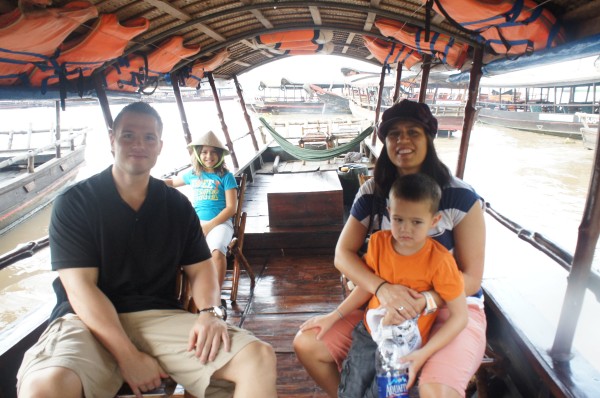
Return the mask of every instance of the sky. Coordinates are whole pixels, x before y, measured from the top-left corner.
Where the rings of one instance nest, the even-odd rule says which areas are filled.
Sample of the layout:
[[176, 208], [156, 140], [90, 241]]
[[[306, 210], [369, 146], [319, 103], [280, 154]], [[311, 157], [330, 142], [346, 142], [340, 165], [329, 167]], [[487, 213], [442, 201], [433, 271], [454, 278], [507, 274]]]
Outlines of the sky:
[[341, 72], [341, 68], [346, 67], [353, 68], [358, 70], [379, 73], [382, 67], [365, 62], [345, 57], [329, 55], [297, 55], [278, 60], [256, 68], [240, 76], [240, 80], [259, 83], [261, 81], [268, 85], [279, 85], [281, 78], [285, 78], [289, 81], [295, 83], [326, 83], [343, 82], [344, 78]]

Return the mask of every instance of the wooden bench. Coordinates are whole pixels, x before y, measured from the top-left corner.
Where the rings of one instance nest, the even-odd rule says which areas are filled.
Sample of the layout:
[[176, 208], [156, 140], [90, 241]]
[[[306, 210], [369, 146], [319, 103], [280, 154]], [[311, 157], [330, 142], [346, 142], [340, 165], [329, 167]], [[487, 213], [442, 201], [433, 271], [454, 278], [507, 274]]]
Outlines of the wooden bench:
[[301, 227], [343, 224], [344, 211], [343, 204], [343, 192], [341, 184], [335, 171], [303, 173], [293, 174], [274, 174], [267, 197], [268, 204], [269, 222], [269, 227]]

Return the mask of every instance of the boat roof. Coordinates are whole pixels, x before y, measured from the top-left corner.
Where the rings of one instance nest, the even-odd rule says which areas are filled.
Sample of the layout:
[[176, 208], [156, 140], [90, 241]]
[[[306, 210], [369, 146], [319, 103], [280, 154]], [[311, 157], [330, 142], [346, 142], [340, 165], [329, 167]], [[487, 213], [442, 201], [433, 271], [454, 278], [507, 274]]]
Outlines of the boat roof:
[[[223, 50], [228, 49], [228, 57], [211, 72], [215, 78], [231, 79], [262, 65], [291, 56], [284, 51], [279, 54], [256, 45], [256, 39], [261, 35], [270, 33], [293, 32], [304, 29], [332, 32], [330, 54], [381, 65], [363, 44], [363, 36], [370, 36], [390, 42], [399, 42], [383, 35], [375, 25], [376, 21], [383, 18], [395, 20], [404, 27], [426, 28], [431, 34], [439, 33], [469, 45], [468, 57], [472, 57], [473, 49], [480, 46], [479, 36], [467, 30], [434, 11], [428, 11], [424, 0], [338, 0], [316, 1], [272, 0], [228, 0], [210, 1], [194, 0], [178, 1], [146, 0], [129, 1], [117, 0], [91, 0], [99, 14], [116, 14], [121, 24], [142, 17], [150, 20], [149, 29], [129, 42], [123, 55], [152, 52], [164, 40], [173, 36], [181, 36], [186, 46], [199, 45], [201, 50], [192, 56], [185, 57], [172, 68], [171, 72], [180, 71], [198, 61], [208, 59]], [[597, 0], [536, 0], [526, 3], [533, 3], [554, 15], [565, 32], [565, 42], [559, 46], [565, 56], [600, 54], [600, 8]], [[485, 48], [484, 69], [499, 63], [503, 73], [522, 66], [528, 56], [513, 57], [496, 54]], [[92, 20], [81, 24], [67, 39], [88, 34], [94, 24]], [[17, 83], [14, 87], [0, 87], [0, 98], [20, 96], [13, 91], [27, 88]], [[0, 0], [0, 14], [12, 12], [18, 5], [17, 0]], [[535, 66], [557, 58], [544, 55], [549, 50], [535, 51]], [[50, 8], [64, 7], [69, 1], [52, 1]], [[471, 63], [467, 61], [458, 73], [468, 71]], [[45, 1], [19, 0], [20, 3], [42, 3]], [[101, 69], [117, 63], [117, 60], [109, 60]], [[448, 65], [439, 65], [447, 71]], [[168, 80], [161, 80], [161, 84], [166, 84]]]

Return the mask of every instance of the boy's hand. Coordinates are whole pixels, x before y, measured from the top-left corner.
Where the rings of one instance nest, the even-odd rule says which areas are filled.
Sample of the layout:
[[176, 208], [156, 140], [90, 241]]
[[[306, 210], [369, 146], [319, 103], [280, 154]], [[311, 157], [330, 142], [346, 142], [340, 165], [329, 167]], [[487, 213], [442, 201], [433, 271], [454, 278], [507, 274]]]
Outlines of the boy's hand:
[[420, 349], [419, 349], [410, 353], [401, 359], [401, 362], [409, 362], [409, 378], [407, 386], [407, 389], [411, 388], [414, 384], [418, 373], [428, 358], [428, 356]]

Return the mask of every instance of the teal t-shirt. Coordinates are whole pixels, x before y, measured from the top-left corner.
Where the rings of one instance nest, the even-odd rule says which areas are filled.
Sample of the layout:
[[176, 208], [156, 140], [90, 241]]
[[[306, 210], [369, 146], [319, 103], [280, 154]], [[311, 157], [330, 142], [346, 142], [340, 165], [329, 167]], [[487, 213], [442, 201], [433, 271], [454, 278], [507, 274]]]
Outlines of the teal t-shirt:
[[214, 173], [202, 172], [200, 177], [195, 174], [191, 170], [182, 176], [185, 183], [191, 186], [192, 190], [192, 203], [198, 216], [201, 221], [207, 221], [211, 220], [219, 214], [226, 206], [226, 202], [225, 191], [237, 188], [237, 184], [232, 173], [226, 172], [222, 177]]

